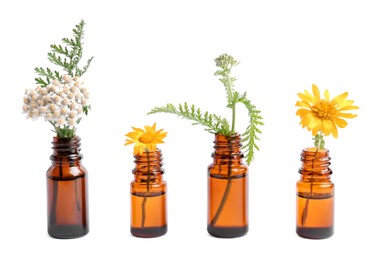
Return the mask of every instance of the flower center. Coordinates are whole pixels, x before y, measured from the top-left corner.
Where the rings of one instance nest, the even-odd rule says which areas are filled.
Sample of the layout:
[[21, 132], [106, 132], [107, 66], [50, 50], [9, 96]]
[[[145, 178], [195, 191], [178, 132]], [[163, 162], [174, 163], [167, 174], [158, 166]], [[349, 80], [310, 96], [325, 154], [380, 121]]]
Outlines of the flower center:
[[319, 102], [314, 104], [311, 108], [311, 110], [314, 116], [320, 119], [325, 120], [330, 120], [334, 119], [337, 113], [337, 110], [333, 102], [331, 102], [326, 100], [322, 100]]
[[145, 133], [139, 137], [139, 140], [141, 143], [148, 144], [153, 142], [153, 136], [147, 133]]

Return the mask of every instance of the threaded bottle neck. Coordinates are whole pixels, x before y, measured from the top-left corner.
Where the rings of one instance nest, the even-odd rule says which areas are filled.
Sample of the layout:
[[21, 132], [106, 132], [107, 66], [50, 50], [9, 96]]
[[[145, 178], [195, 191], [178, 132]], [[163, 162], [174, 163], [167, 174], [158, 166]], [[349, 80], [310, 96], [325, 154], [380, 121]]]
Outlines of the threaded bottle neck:
[[145, 176], [152, 175], [157, 176], [154, 178], [160, 178], [161, 180], [161, 176], [163, 173], [163, 168], [162, 170], [163, 162], [162, 164], [163, 159], [162, 154], [160, 149], [155, 150], [157, 151], [150, 151], [144, 152], [140, 155], [134, 155], [135, 168], [131, 171], [136, 177], [136, 179], [140, 179]]
[[81, 153], [80, 154], [81, 148], [80, 149], [81, 144], [80, 140], [81, 141], [80, 137], [75, 136], [77, 137], [71, 138], [63, 138], [53, 137], [52, 145], [53, 153], [50, 158], [53, 162], [62, 161], [62, 159], [65, 159], [69, 161], [81, 160], [83, 157]]
[[332, 171], [329, 167], [331, 163], [330, 162], [331, 158], [329, 155], [329, 149], [320, 149], [313, 147], [309, 148], [302, 149], [301, 158], [302, 165], [298, 172], [302, 175], [302, 178], [306, 178], [308, 176], [313, 177], [324, 178], [328, 179], [332, 173]]
[[214, 153], [213, 151], [212, 156], [217, 162], [217, 160], [221, 161], [226, 162], [231, 159], [231, 162], [236, 162], [241, 163], [242, 159], [244, 156], [242, 152], [241, 151], [241, 139], [239, 134], [234, 135], [230, 136], [227, 136], [219, 134], [215, 134], [214, 149]]

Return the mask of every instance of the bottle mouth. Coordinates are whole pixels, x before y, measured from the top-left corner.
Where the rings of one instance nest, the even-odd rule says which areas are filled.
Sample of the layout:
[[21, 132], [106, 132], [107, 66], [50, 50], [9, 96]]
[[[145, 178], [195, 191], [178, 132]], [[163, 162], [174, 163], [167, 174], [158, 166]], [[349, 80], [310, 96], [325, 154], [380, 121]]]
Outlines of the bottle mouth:
[[321, 148], [311, 147], [307, 147], [303, 149], [303, 152], [314, 153], [327, 153], [329, 152], [328, 148]]

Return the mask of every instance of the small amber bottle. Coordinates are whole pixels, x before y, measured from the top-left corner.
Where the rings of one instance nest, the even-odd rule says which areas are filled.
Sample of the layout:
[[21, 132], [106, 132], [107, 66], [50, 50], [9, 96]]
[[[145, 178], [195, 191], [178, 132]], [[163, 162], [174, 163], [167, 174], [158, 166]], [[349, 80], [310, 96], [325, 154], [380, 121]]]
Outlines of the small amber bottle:
[[132, 172], [134, 175], [134, 179], [131, 183], [131, 232], [134, 236], [148, 238], [161, 236], [167, 233], [167, 217], [166, 194], [166, 183], [163, 179], [162, 158], [161, 150], [157, 149], [156, 151], [146, 151], [140, 155], [138, 154], [134, 156], [136, 165]]
[[48, 231], [49, 235], [55, 238], [77, 238], [85, 235], [89, 232], [88, 217], [87, 184], [87, 171], [81, 163], [82, 157], [80, 153], [80, 137], [70, 138], [61, 138], [53, 137], [53, 153], [51, 157], [52, 164], [47, 173], [48, 207]]
[[297, 210], [296, 231], [299, 236], [314, 239], [324, 239], [332, 236], [334, 231], [334, 186], [330, 178], [333, 171], [329, 168], [330, 162], [329, 152], [327, 149], [307, 148], [302, 150], [301, 157], [302, 165], [299, 171], [301, 178], [297, 183]]
[[212, 155], [214, 160], [212, 164], [208, 166], [208, 232], [215, 237], [230, 238], [242, 236], [248, 232], [248, 177], [247, 175], [248, 169], [247, 165], [242, 162], [243, 155], [241, 151], [240, 135], [228, 136], [217, 134], [215, 136], [215, 149]]

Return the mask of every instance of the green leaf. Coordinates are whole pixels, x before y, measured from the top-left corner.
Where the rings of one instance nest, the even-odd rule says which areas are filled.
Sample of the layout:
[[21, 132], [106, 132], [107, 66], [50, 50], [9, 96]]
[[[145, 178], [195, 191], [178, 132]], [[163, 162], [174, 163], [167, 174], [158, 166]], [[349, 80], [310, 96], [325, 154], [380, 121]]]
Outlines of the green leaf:
[[192, 124], [194, 125], [199, 124], [205, 127], [205, 130], [211, 133], [227, 134], [229, 131], [229, 124], [227, 120], [218, 116], [214, 114], [210, 114], [206, 112], [202, 115], [200, 107], [196, 109], [195, 105], [189, 106], [186, 101], [185, 103], [180, 103], [177, 108], [171, 104], [166, 104], [166, 106], [153, 108], [148, 114], [163, 113], [168, 113], [176, 115], [188, 120], [193, 121]]
[[[72, 30], [74, 38], [63, 38], [61, 42], [65, 45], [55, 44], [50, 45], [51, 50], [48, 54], [48, 60], [55, 65], [60, 67], [70, 76], [82, 76], [88, 69], [93, 58], [88, 59], [87, 64], [81, 68], [78, 63], [81, 61], [83, 50], [83, 45], [82, 40], [84, 36], [84, 27], [85, 23], [82, 19], [75, 27], [76, 28]], [[40, 76], [44, 76], [50, 79], [57, 79], [61, 82], [62, 78], [59, 73], [56, 70], [53, 74], [46, 73], [50, 75], [44, 75], [47, 71], [41, 71], [39, 72], [35, 70]], [[41, 80], [38, 81], [42, 82]]]

